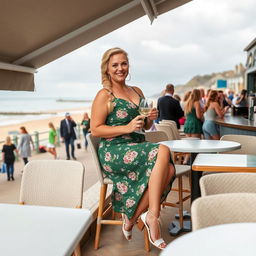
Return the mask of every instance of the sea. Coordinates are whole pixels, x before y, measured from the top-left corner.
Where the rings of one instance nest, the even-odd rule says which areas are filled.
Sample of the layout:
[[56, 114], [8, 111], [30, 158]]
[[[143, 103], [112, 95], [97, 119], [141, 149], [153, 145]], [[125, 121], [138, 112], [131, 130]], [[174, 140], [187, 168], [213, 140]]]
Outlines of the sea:
[[72, 114], [73, 113], [79, 113], [84, 111], [82, 110], [76, 110], [79, 108], [83, 108], [85, 109], [91, 106], [92, 99], [71, 98], [44, 97], [35, 96], [31, 97], [4, 96], [0, 96], [0, 126], [23, 123], [23, 122], [28, 121], [41, 119], [45, 119], [54, 116], [64, 116], [65, 112], [68, 111]]

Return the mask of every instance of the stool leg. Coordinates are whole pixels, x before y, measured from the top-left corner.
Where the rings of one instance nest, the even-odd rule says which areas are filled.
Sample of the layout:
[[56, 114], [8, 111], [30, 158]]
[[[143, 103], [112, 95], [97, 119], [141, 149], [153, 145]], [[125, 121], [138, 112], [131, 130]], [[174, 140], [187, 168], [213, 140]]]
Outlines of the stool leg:
[[106, 196], [107, 186], [107, 184], [103, 184], [101, 187], [100, 191], [100, 195], [99, 206], [97, 220], [96, 232], [94, 248], [98, 250], [100, 238], [101, 226], [101, 222], [103, 215], [104, 204]]
[[179, 217], [180, 227], [182, 230], [183, 226], [183, 191], [182, 193], [183, 187], [182, 180], [182, 176], [181, 176], [179, 177], [178, 178], [178, 189], [179, 205]]

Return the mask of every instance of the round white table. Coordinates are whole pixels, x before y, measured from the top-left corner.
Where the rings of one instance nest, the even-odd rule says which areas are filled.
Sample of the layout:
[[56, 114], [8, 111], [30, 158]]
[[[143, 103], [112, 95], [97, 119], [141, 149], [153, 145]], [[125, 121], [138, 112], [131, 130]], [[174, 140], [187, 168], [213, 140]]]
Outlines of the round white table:
[[256, 223], [231, 223], [233, 224], [228, 224], [213, 226], [198, 230], [184, 235], [178, 238], [169, 244], [163, 251], [160, 256], [206, 256], [243, 256], [256, 256], [256, 245], [255, 241], [256, 233]]
[[163, 144], [167, 146], [173, 151], [178, 152], [199, 153], [216, 153], [221, 152], [230, 151], [241, 148], [241, 144], [236, 142], [231, 141], [217, 140], [172, 140], [168, 141], [164, 141], [160, 143]]
[[[191, 153], [191, 157], [190, 162], [191, 168], [195, 158], [198, 153], [216, 153], [230, 151], [235, 150], [241, 148], [241, 144], [236, 142], [231, 141], [217, 140], [169, 140], [171, 141], [166, 141], [160, 142], [160, 143], [169, 147], [171, 151], [176, 152], [182, 152]], [[196, 172], [192, 172], [192, 176], [191, 199], [192, 201], [197, 198], [200, 197], [201, 193], [200, 194], [199, 180], [202, 174], [203, 173], [198, 171]]]

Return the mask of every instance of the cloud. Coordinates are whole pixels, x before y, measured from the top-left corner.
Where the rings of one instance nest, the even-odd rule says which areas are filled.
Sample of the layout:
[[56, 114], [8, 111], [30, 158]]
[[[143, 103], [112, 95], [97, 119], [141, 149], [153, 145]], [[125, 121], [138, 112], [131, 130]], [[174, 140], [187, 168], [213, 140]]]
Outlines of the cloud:
[[167, 83], [181, 84], [186, 82], [195, 75], [215, 72], [233, 69], [237, 63], [245, 63], [246, 54], [243, 50], [255, 37], [256, 25], [255, 18], [256, 0], [195, 0], [160, 16], [150, 25], [147, 17], [145, 16], [99, 39], [41, 68], [36, 76], [37, 92], [42, 94], [61, 95], [75, 95], [94, 96], [101, 87], [100, 66], [102, 54], [109, 48], [118, 46], [125, 49], [129, 53], [131, 79], [128, 83], [140, 86], [146, 95], [160, 92]]

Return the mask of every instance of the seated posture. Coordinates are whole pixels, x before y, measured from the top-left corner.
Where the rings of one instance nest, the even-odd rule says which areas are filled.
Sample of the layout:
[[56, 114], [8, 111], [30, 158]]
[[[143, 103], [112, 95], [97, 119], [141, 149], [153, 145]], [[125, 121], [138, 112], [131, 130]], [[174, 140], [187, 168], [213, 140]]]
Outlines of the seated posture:
[[137, 87], [127, 85], [125, 80], [129, 72], [129, 63], [127, 53], [123, 50], [119, 48], [112, 48], [105, 52], [102, 59], [101, 67], [102, 83], [104, 88], [99, 91], [94, 100], [92, 108], [91, 121], [91, 131], [93, 136], [101, 137], [98, 154], [102, 169], [108, 178], [113, 181], [113, 191], [112, 198], [114, 210], [122, 214], [123, 218], [122, 232], [128, 241], [132, 238], [132, 228], [140, 216], [147, 229], [151, 243], [159, 249], [165, 248], [166, 244], [161, 237], [159, 221], [160, 209], [161, 200], [165, 198], [170, 190], [175, 173], [174, 165], [171, 159], [170, 150], [166, 146], [147, 142], [145, 142], [145, 136], [137, 132], [142, 128], [149, 129], [158, 116], [158, 112], [154, 107], [147, 118], [139, 114], [139, 103], [144, 96], [141, 90]]

